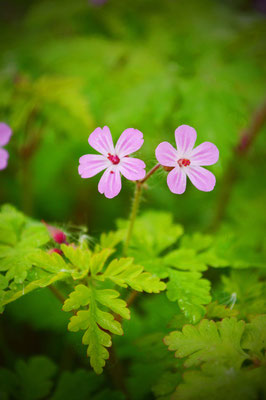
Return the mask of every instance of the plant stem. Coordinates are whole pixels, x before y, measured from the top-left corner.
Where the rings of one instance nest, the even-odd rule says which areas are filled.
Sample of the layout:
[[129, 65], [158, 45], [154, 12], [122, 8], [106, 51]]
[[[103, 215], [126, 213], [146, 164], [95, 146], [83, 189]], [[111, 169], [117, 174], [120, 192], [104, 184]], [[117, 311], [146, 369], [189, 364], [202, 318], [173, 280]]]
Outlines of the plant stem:
[[249, 127], [241, 133], [238, 145], [234, 148], [232, 159], [231, 159], [223, 176], [222, 181], [220, 187], [220, 194], [218, 198], [217, 205], [214, 215], [213, 219], [210, 225], [209, 230], [216, 231], [219, 227], [223, 219], [230, 200], [235, 183], [237, 179], [237, 173], [238, 161], [248, 153], [248, 151], [256, 138], [259, 132], [263, 126], [266, 122], [266, 101], [254, 114]]
[[51, 285], [49, 287], [50, 290], [61, 303], [64, 304], [65, 301], [65, 297], [64, 296], [55, 286]]
[[156, 164], [146, 175], [143, 179], [136, 182], [136, 186], [133, 201], [132, 207], [129, 219], [129, 225], [125, 242], [123, 252], [124, 257], [127, 253], [133, 230], [136, 217], [138, 212], [141, 195], [143, 185], [157, 169], [161, 166], [160, 164]]
[[124, 257], [127, 253], [132, 234], [135, 221], [139, 206], [141, 193], [142, 189], [142, 185], [138, 182], [137, 181], [136, 186], [133, 201], [131, 212], [129, 219], [129, 225], [125, 242], [123, 252]]

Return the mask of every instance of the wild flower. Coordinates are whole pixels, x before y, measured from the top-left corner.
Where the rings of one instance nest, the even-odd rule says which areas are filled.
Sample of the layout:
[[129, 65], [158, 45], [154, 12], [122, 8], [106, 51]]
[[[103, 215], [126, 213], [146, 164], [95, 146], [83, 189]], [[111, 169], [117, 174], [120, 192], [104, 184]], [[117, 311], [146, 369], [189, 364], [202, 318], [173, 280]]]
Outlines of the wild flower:
[[100, 155], [92, 154], [83, 155], [79, 160], [80, 165], [79, 166], [78, 171], [82, 178], [89, 178], [104, 170], [105, 170], [99, 182], [98, 187], [99, 192], [108, 198], [112, 198], [118, 195], [121, 190], [121, 173], [127, 180], [135, 181], [143, 179], [145, 175], [145, 163], [141, 160], [137, 158], [127, 157], [131, 154], [140, 149], [144, 142], [143, 135], [139, 130], [131, 128], [126, 129], [121, 135], [118, 140], [115, 147], [114, 146], [112, 136], [110, 130], [106, 125], [102, 128], [98, 127], [90, 134], [88, 141], [91, 147], [92, 147], [101, 154]]
[[158, 162], [168, 171], [170, 171], [167, 177], [167, 183], [170, 191], [176, 194], [181, 194], [185, 192], [187, 176], [195, 187], [199, 190], [207, 192], [213, 190], [216, 182], [216, 179], [213, 173], [202, 167], [214, 164], [219, 160], [219, 152], [216, 146], [210, 142], [205, 142], [194, 148], [197, 136], [195, 129], [187, 125], [181, 125], [175, 130], [176, 150], [169, 142], [163, 142], [158, 145], [155, 152]]
[[0, 170], [2, 170], [6, 168], [8, 163], [9, 155], [8, 151], [1, 147], [8, 144], [12, 134], [12, 130], [11, 129], [6, 123], [2, 122], [0, 124]]

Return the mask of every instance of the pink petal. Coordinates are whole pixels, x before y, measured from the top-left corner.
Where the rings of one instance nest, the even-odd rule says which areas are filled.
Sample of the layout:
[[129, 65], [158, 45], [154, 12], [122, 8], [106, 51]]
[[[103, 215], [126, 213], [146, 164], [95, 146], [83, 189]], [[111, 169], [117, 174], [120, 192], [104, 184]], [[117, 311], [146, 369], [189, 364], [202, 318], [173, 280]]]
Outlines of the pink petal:
[[105, 195], [105, 197], [110, 198], [112, 198], [118, 195], [121, 189], [121, 178], [120, 173], [118, 168], [114, 168], [111, 166], [104, 172], [100, 180], [98, 185], [98, 189], [100, 193]]
[[6, 168], [8, 163], [9, 153], [4, 149], [0, 148], [0, 170], [2, 170]]
[[213, 143], [209, 142], [204, 142], [192, 150], [190, 157], [190, 158], [192, 165], [201, 165], [205, 166], [214, 164], [218, 161], [219, 157], [219, 151], [218, 149]]
[[12, 131], [10, 127], [6, 124], [2, 122], [0, 124], [0, 146], [5, 146], [9, 141], [12, 134]]
[[186, 188], [186, 173], [185, 175], [184, 169], [177, 166], [171, 171], [169, 173], [167, 177], [167, 183], [169, 188], [171, 192], [177, 194], [183, 194]]
[[161, 165], [170, 167], [174, 167], [177, 165], [178, 155], [177, 151], [170, 143], [166, 142], [161, 142], [157, 147], [155, 151], [155, 154], [158, 161]]
[[216, 181], [216, 180], [215, 176], [211, 172], [204, 168], [197, 166], [190, 166], [186, 168], [186, 172], [193, 185], [199, 190], [207, 192], [212, 191], [215, 185]]
[[180, 157], [181, 156], [185, 155], [188, 153], [193, 149], [197, 136], [195, 129], [187, 125], [180, 125], [175, 131], [175, 137], [177, 148]]
[[123, 132], [119, 138], [115, 147], [115, 151], [116, 153], [120, 158], [135, 152], [140, 149], [140, 148], [143, 144], [144, 140], [143, 139], [143, 134], [139, 130], [131, 128], [128, 128]]
[[89, 178], [97, 174], [110, 165], [110, 163], [105, 157], [101, 155], [88, 154], [83, 156], [79, 159], [80, 164], [78, 168], [78, 171], [82, 178]]
[[106, 125], [102, 128], [98, 127], [93, 131], [89, 137], [88, 141], [91, 147], [92, 147], [100, 153], [106, 156], [108, 155], [108, 153], [114, 154], [114, 147], [112, 138], [110, 130]]
[[134, 181], [143, 179], [145, 176], [145, 163], [141, 160], [136, 158], [124, 157], [121, 161], [119, 165], [119, 169], [122, 174], [126, 179]]

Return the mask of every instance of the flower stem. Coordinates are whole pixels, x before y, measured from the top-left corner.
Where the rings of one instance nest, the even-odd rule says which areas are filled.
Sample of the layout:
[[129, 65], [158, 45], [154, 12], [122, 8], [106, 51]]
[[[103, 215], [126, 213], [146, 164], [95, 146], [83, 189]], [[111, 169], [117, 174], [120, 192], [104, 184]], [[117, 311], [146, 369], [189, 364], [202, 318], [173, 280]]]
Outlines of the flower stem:
[[132, 236], [135, 220], [138, 212], [141, 195], [143, 185], [150, 177], [161, 165], [160, 164], [156, 164], [146, 175], [143, 179], [136, 182], [136, 186], [133, 201], [132, 207], [129, 219], [129, 224], [126, 238], [123, 251], [123, 252], [124, 257], [127, 253], [130, 241]]
[[131, 212], [129, 219], [129, 225], [125, 242], [123, 252], [124, 257], [127, 253], [132, 234], [134, 225], [138, 210], [139, 206], [142, 189], [142, 185], [139, 181], [138, 183], [137, 181], [136, 186], [133, 201]]

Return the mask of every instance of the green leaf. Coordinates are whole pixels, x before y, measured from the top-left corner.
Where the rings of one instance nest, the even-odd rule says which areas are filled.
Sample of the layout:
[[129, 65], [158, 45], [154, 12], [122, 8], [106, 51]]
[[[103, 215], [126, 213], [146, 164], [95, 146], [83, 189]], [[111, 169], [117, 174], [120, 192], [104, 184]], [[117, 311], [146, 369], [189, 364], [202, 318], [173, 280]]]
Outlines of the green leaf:
[[238, 311], [237, 310], [233, 308], [233, 309], [226, 307], [226, 305], [222, 304], [218, 304], [217, 300], [216, 302], [209, 303], [206, 307], [206, 317], [209, 319], [217, 319], [215, 318], [222, 319], [228, 317], [234, 317], [238, 315]]
[[108, 266], [103, 275], [104, 279], [108, 278], [116, 284], [122, 287], [126, 287], [129, 286], [133, 289], [140, 292], [144, 291], [150, 293], [158, 293], [166, 288], [165, 283], [160, 281], [158, 277], [154, 276], [147, 272], [143, 272], [143, 266], [133, 264], [133, 258], [122, 258], [120, 259], [114, 259]]
[[[159, 255], [164, 250], [176, 242], [179, 237], [183, 234], [183, 229], [181, 225], [177, 225], [173, 223], [173, 218], [171, 214], [162, 212], [150, 211], [145, 213], [136, 219], [130, 246], [131, 250], [129, 254], [135, 255], [136, 250], [148, 256], [152, 256]], [[118, 223], [119, 228], [127, 228], [127, 222], [119, 220]]]
[[266, 286], [265, 281], [260, 280], [259, 275], [252, 270], [237, 271], [232, 270], [229, 276], [222, 275], [223, 291], [229, 294], [228, 295], [234, 299], [234, 307], [239, 313], [240, 318], [252, 318], [258, 314], [264, 314], [266, 311]]
[[68, 311], [80, 308], [80, 306], [88, 306], [88, 309], [78, 311], [70, 320], [68, 327], [70, 331], [76, 332], [80, 330], [86, 330], [82, 340], [83, 344], [88, 345], [87, 353], [90, 358], [90, 362], [96, 373], [100, 374], [105, 364], [105, 360], [110, 356], [106, 348], [112, 346], [111, 337], [108, 332], [118, 335], [122, 335], [123, 331], [120, 322], [116, 321], [112, 314], [104, 311], [99, 308], [100, 304], [110, 309], [123, 317], [128, 319], [130, 316], [129, 311], [126, 307], [126, 303], [122, 300], [116, 298], [120, 295], [116, 291], [107, 289], [103, 290], [97, 290], [91, 287], [90, 288], [83, 285], [78, 285], [65, 302], [63, 307], [64, 311]]
[[88, 271], [91, 259], [91, 251], [87, 249], [83, 249], [80, 247], [74, 247], [70, 245], [67, 245], [63, 244], [62, 246], [61, 244], [61, 249], [63, 252], [65, 256], [72, 264], [77, 269], [83, 271]]
[[34, 222], [27, 218], [10, 206], [5, 206], [1, 208], [0, 219], [0, 271], [7, 271], [5, 276], [8, 281], [14, 280], [17, 283], [22, 283], [26, 278], [28, 271], [32, 268], [32, 263], [30, 259], [31, 255], [38, 251], [38, 247], [41, 247], [49, 241], [49, 237], [46, 229], [43, 224]]
[[251, 322], [247, 324], [243, 336], [241, 344], [243, 349], [251, 351], [252, 357], [257, 357], [262, 361], [266, 347], [266, 315], [258, 315]]
[[96, 390], [100, 389], [104, 382], [101, 377], [96, 377], [94, 373], [79, 369], [74, 372], [64, 371], [60, 377], [56, 388], [54, 393], [51, 398], [51, 400], [65, 400], [69, 399], [82, 400], [86, 400], [90, 399], [93, 394]]
[[179, 358], [187, 358], [184, 362], [185, 367], [197, 366], [205, 362], [211, 363], [215, 365], [222, 365], [227, 367], [240, 368], [243, 361], [249, 357], [242, 349], [240, 343], [245, 327], [244, 321], [238, 321], [234, 318], [227, 318], [217, 323], [203, 319], [198, 326], [188, 325], [183, 326], [182, 332], [178, 331], [173, 332], [165, 338], [165, 343], [171, 351], [175, 351], [175, 356]]
[[69, 266], [64, 260], [62, 256], [55, 252], [51, 253], [42, 250], [38, 250], [33, 254], [29, 257], [30, 261], [36, 266], [48, 272], [53, 273], [65, 272], [70, 274], [72, 271], [69, 267]]
[[99, 247], [102, 248], [113, 248], [124, 239], [125, 235], [125, 231], [123, 230], [118, 230], [114, 231], [111, 231], [107, 233], [102, 233], [100, 237]]
[[204, 400], [208, 399], [217, 400], [224, 400], [226, 392], [226, 400], [237, 400], [235, 399], [247, 400], [263, 398], [266, 392], [265, 379], [266, 368], [264, 367], [252, 369], [243, 369], [239, 370], [231, 367], [208, 365], [203, 365], [202, 370], [189, 371], [184, 373], [184, 383], [180, 384], [172, 397], [173, 400]]
[[213, 241], [213, 237], [209, 235], [204, 235], [198, 232], [191, 235], [184, 235], [181, 239], [181, 248], [193, 249], [197, 252], [208, 249], [212, 243]]
[[82, 284], [76, 286], [75, 287], [74, 291], [70, 294], [68, 299], [64, 302], [63, 309], [66, 312], [78, 309], [82, 306], [84, 306], [88, 305], [91, 299], [91, 290], [86, 286]]
[[33, 280], [33, 281], [28, 283], [27, 281], [22, 284], [12, 287], [8, 290], [0, 292], [0, 308], [7, 304], [14, 301], [32, 291], [39, 288], [43, 288], [49, 286], [55, 282], [60, 280], [64, 280], [67, 276], [67, 273], [60, 272], [57, 274], [41, 273], [42, 277], [38, 279]]
[[195, 249], [190, 249], [182, 248], [170, 252], [163, 258], [163, 262], [167, 265], [175, 268], [183, 270], [196, 271], [203, 271], [207, 269], [207, 265], [202, 261], [200, 259], [197, 255]]
[[204, 315], [206, 311], [204, 305], [208, 304], [211, 300], [210, 291], [210, 283], [207, 279], [202, 279], [202, 275], [198, 272], [185, 272], [181, 271], [169, 270], [169, 281], [167, 284], [167, 296], [170, 301], [177, 301], [180, 308], [190, 322], [195, 323], [199, 321]]
[[31, 358], [27, 363], [23, 361], [18, 361], [16, 365], [16, 371], [19, 383], [20, 388], [21, 398], [25, 400], [36, 400], [41, 399], [45, 397], [49, 394], [53, 384], [51, 379], [54, 375], [56, 371], [56, 367], [54, 363], [47, 358], [41, 356], [37, 356]]

